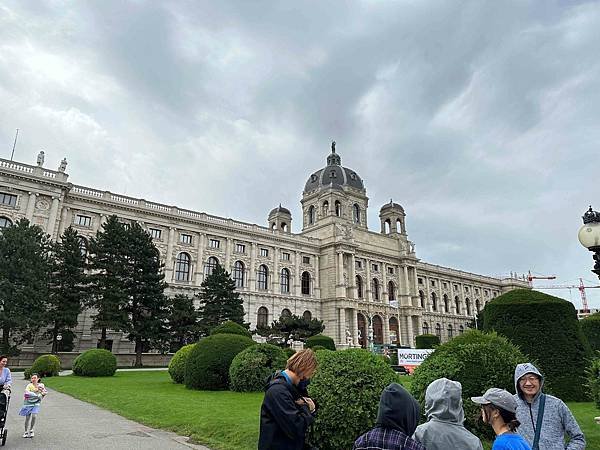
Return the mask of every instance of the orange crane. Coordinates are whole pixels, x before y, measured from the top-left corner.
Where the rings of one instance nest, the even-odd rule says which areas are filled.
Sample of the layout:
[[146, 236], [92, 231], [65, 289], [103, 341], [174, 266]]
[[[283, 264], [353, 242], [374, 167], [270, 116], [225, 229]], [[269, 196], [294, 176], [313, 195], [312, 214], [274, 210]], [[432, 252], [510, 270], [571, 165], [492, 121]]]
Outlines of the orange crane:
[[530, 288], [533, 288], [533, 280], [536, 279], [544, 279], [551, 280], [556, 279], [556, 276], [535, 276], [531, 274], [531, 271], [528, 272], [527, 280]]
[[590, 312], [585, 291], [585, 289], [589, 289], [600, 288], [600, 285], [596, 286], [585, 286], [582, 278], [579, 278], [581, 284], [577, 285], [552, 285], [548, 286], [536, 287], [535, 289], [541, 290], [552, 289], [578, 289], [580, 293], [583, 308], [582, 312], [586, 313]]

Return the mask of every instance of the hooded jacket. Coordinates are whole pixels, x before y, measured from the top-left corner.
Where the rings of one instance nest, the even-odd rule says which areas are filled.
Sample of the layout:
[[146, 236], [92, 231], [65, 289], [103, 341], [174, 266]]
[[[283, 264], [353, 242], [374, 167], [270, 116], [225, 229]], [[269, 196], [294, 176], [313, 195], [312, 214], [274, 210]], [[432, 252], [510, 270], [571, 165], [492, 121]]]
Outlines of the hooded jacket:
[[418, 402], [400, 385], [396, 383], [391, 383], [384, 390], [381, 396], [376, 423], [376, 427], [359, 437], [355, 442], [353, 450], [426, 450], [421, 444], [410, 438], [414, 432], [418, 423], [420, 408]]
[[471, 450], [484, 450], [481, 441], [463, 426], [464, 418], [464, 413], [462, 399], [462, 387], [459, 382], [443, 378], [431, 382], [425, 393], [425, 411], [428, 422], [417, 427], [414, 438], [425, 446], [429, 450], [446, 450], [450, 449]]
[[[578, 424], [570, 410], [563, 401], [553, 396], [546, 394], [545, 408], [541, 428], [539, 444], [539, 450], [583, 450], [586, 446], [585, 438]], [[521, 424], [518, 429], [518, 433], [532, 446], [533, 443], [538, 412], [540, 397], [542, 393], [544, 382], [544, 378], [540, 372], [533, 364], [527, 363], [517, 365], [514, 376], [517, 406], [517, 419]], [[531, 404], [527, 402], [517, 381], [527, 373], [531, 373], [540, 377], [540, 387]], [[569, 442], [565, 444], [565, 437], [569, 437]]]
[[295, 401], [301, 397], [296, 386], [288, 382], [281, 372], [277, 371], [267, 380], [265, 396], [261, 407], [260, 422], [260, 430], [258, 446], [258, 450], [301, 450], [305, 448], [305, 438], [308, 427], [314, 419], [307, 405], [297, 405]]

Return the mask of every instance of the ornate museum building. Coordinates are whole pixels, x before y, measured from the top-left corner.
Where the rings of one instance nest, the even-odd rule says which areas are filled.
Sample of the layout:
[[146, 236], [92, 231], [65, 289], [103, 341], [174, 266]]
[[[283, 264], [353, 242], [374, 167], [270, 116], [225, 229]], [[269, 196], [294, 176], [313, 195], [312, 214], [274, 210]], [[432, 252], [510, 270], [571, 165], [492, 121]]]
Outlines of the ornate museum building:
[[[152, 236], [164, 260], [168, 294], [181, 293], [194, 295], [205, 277], [219, 263], [230, 272], [244, 300], [246, 319], [253, 329], [257, 324], [267, 324], [285, 314], [295, 314], [322, 319], [326, 327], [324, 333], [334, 338], [338, 347], [390, 343], [413, 346], [415, 334], [436, 333], [444, 341], [463, 331], [487, 301], [508, 290], [528, 287], [525, 281], [513, 278], [499, 279], [426, 263], [418, 259], [413, 243], [408, 239], [403, 206], [391, 202], [379, 208], [380, 228], [378, 233], [367, 228], [368, 197], [361, 177], [353, 170], [343, 166], [334, 142], [325, 167], [308, 176], [302, 197], [302, 231], [297, 234], [291, 232], [292, 217], [289, 210], [281, 206], [272, 209], [266, 218], [266, 227], [68, 183], [65, 159], [56, 171], [45, 168], [43, 153], [39, 155], [37, 166], [0, 159], [0, 229], [23, 217], [40, 226], [55, 240], [70, 225], [86, 239], [95, 234], [109, 216], [114, 214], [124, 221], [139, 221]], [[82, 350], [96, 346], [100, 334], [91, 329], [90, 311], [81, 314], [76, 334], [75, 350]], [[114, 352], [130, 352], [134, 346], [119, 333], [110, 333]], [[46, 350], [46, 341], [35, 341], [28, 348], [42, 351]]]

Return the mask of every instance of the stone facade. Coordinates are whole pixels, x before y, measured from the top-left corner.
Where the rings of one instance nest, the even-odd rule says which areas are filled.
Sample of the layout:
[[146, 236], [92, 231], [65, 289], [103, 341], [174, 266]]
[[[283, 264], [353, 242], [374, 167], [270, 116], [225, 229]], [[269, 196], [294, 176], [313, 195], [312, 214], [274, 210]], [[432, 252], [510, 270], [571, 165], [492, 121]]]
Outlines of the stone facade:
[[[124, 221], [138, 221], [152, 235], [164, 261], [168, 293], [196, 294], [212, 263], [219, 261], [232, 275], [244, 300], [246, 319], [254, 328], [258, 321], [269, 323], [283, 314], [307, 315], [323, 319], [326, 331], [340, 347], [389, 343], [413, 346], [415, 336], [425, 331], [439, 334], [443, 341], [464, 330], [487, 301], [506, 291], [519, 287], [526, 288], [527, 282], [516, 278], [498, 279], [425, 263], [417, 258], [414, 245], [407, 237], [404, 208], [391, 202], [380, 209], [380, 232], [370, 231], [366, 225], [368, 198], [362, 181], [356, 172], [341, 166], [341, 160], [333, 145], [325, 167], [308, 178], [301, 201], [303, 213], [301, 234], [291, 233], [291, 212], [280, 205], [269, 213], [266, 227], [71, 184], [65, 171], [66, 161], [55, 171], [43, 168], [43, 161], [36, 166], [0, 159], [0, 228], [23, 217], [40, 226], [55, 240], [69, 226], [73, 226], [85, 240], [94, 235], [110, 215], [116, 215]], [[96, 346], [99, 336], [91, 327], [90, 310], [80, 316], [75, 350], [84, 350]], [[110, 333], [114, 352], [130, 352], [134, 346], [119, 333]], [[28, 344], [31, 350], [45, 350], [46, 342], [37, 341]]]

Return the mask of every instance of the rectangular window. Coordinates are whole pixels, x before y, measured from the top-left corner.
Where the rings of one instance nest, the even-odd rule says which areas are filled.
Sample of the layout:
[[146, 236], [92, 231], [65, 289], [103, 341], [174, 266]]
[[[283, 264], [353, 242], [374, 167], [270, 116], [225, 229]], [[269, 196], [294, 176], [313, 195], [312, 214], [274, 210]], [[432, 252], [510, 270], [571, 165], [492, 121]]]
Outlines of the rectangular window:
[[302, 263], [305, 264], [310, 264], [310, 257], [308, 256], [303, 256], [302, 259]]
[[389, 275], [393, 275], [394, 273], [394, 268], [392, 267], [388, 267], [388, 273]]
[[457, 284], [456, 284], [453, 286], [455, 291], [457, 291], [459, 289]]
[[443, 282], [443, 288], [446, 289], [447, 287], [447, 283], [445, 282]]
[[260, 251], [260, 256], [263, 257], [268, 257], [269, 253], [268, 249], [264, 248], [261, 248]]
[[282, 260], [287, 261], [291, 260], [290, 259], [290, 253], [286, 252], [283, 252], [282, 255]]
[[246, 248], [245, 244], [236, 243], [235, 249], [236, 253], [240, 253], [244, 254], [246, 250]]
[[180, 242], [183, 244], [192, 244], [192, 235], [188, 234], [181, 234], [180, 237]]
[[360, 260], [356, 260], [355, 263], [355, 268], [358, 269], [362, 269], [362, 261]]
[[477, 288], [475, 288], [475, 294], [479, 294], [479, 289]]
[[15, 195], [4, 193], [0, 193], [0, 204], [1, 204], [9, 206], [16, 206], [17, 196]]
[[467, 286], [464, 287], [465, 292], [469, 292], [469, 287]]
[[150, 235], [151, 235], [153, 239], [161, 239], [162, 234], [162, 230], [154, 228], [149, 228]]
[[92, 220], [90, 216], [81, 215], [77, 215], [76, 218], [76, 222], [75, 222], [77, 225], [84, 226], [88, 227], [91, 226], [91, 220]]
[[418, 284], [422, 285], [423, 283], [423, 279], [422, 278], [418, 278]]
[[214, 248], [219, 248], [220, 246], [220, 241], [216, 239], [210, 239], [209, 243], [209, 247]]
[[378, 272], [379, 270], [379, 265], [377, 264], [372, 264], [372, 269], [374, 272]]

